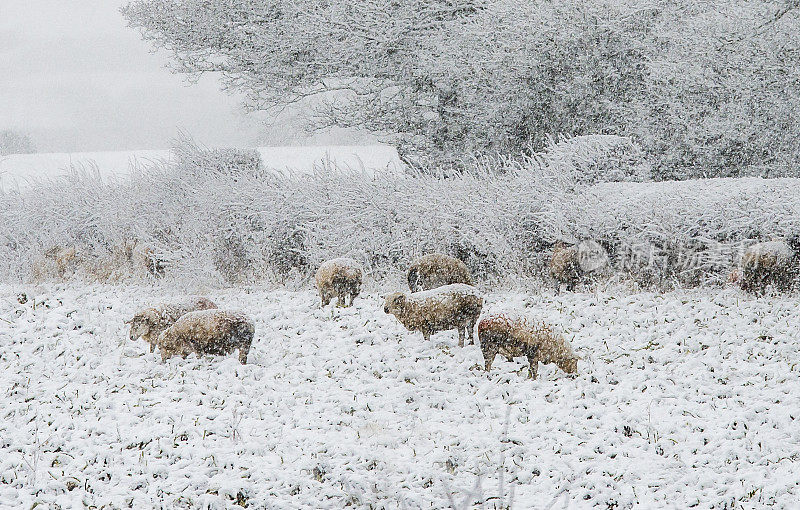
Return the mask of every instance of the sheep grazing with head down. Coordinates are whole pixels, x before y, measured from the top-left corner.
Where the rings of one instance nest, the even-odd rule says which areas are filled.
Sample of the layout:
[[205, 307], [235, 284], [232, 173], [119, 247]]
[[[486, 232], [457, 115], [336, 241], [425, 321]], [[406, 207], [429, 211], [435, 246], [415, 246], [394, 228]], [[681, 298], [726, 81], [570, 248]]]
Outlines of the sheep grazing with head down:
[[609, 260], [607, 251], [597, 241], [587, 240], [572, 246], [566, 246], [562, 241], [555, 244], [548, 266], [549, 275], [560, 285], [565, 283], [567, 291], [573, 291], [578, 283], [585, 280], [587, 276], [608, 266]]
[[738, 283], [744, 291], [763, 294], [768, 286], [772, 285], [776, 290], [785, 290], [790, 287], [797, 270], [797, 258], [789, 244], [783, 241], [769, 241], [755, 244], [746, 249], [741, 259], [740, 268], [731, 272], [730, 281]]
[[428, 290], [447, 285], [460, 283], [472, 286], [472, 277], [466, 265], [461, 260], [439, 253], [433, 253], [421, 257], [413, 261], [407, 273], [408, 284], [412, 293]]
[[185, 357], [194, 352], [199, 356], [204, 354], [225, 355], [239, 349], [239, 361], [243, 364], [247, 363], [247, 358], [255, 332], [255, 326], [251, 319], [243, 313], [216, 309], [189, 312], [184, 315], [171, 326], [160, 334], [157, 341], [163, 361], [177, 355]]
[[182, 302], [167, 304], [161, 304], [138, 311], [131, 319], [124, 321], [131, 326], [129, 336], [131, 341], [141, 338], [150, 345], [150, 352], [153, 352], [160, 334], [172, 325], [185, 314], [194, 311], [201, 310], [216, 309], [218, 305], [203, 297], [195, 297]]
[[[352, 306], [355, 297], [359, 295], [362, 283], [363, 271], [360, 265], [355, 260], [348, 258], [337, 258], [322, 263], [314, 276], [323, 307], [328, 305], [335, 295], [337, 299], [337, 306]], [[349, 305], [345, 302], [349, 297]]]
[[465, 334], [469, 339], [471, 345], [474, 341], [474, 329], [483, 305], [483, 299], [476, 288], [465, 284], [452, 284], [426, 291], [408, 294], [400, 292], [396, 292], [386, 296], [384, 309], [385, 313], [394, 315], [409, 331], [421, 331], [426, 342], [433, 333], [454, 329], [458, 330], [459, 340], [459, 346], [464, 346]]
[[537, 375], [538, 363], [554, 363], [567, 374], [577, 374], [577, 363], [579, 359], [563, 336], [555, 331], [551, 326], [540, 322], [529, 322], [522, 318], [511, 318], [502, 314], [497, 314], [482, 319], [478, 325], [478, 333], [487, 373], [489, 371], [496, 355], [500, 354], [506, 357], [509, 361], [518, 356], [526, 356], [529, 363], [529, 376], [535, 379]]

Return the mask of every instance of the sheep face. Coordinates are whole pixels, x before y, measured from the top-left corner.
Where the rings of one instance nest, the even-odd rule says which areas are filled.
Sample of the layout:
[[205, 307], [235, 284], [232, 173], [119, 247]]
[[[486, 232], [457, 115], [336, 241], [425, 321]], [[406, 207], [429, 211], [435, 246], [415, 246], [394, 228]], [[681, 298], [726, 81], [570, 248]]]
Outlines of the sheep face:
[[357, 297], [360, 294], [361, 282], [360, 278], [355, 278], [349, 275], [341, 276], [337, 275], [333, 280], [333, 286], [339, 295], [349, 295], [353, 298]]
[[405, 307], [406, 301], [406, 297], [403, 293], [399, 292], [395, 292], [386, 296], [385, 301], [384, 312], [387, 314], [392, 314], [394, 315], [401, 314]]
[[129, 320], [125, 322], [130, 325], [129, 337], [132, 342], [142, 337], [146, 337], [150, 332], [150, 326], [154, 321], [154, 317], [150, 317], [153, 315], [146, 312], [140, 312], [135, 315]]

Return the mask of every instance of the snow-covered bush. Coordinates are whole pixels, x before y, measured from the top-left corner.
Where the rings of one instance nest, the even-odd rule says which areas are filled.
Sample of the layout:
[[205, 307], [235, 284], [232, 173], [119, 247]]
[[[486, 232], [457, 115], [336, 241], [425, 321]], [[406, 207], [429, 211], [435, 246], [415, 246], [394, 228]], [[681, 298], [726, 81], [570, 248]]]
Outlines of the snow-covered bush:
[[28, 135], [16, 131], [5, 129], [7, 130], [0, 130], [0, 156], [15, 154], [27, 154], [36, 152], [35, 148]]
[[262, 161], [257, 150], [227, 147], [221, 148], [207, 148], [199, 146], [190, 139], [186, 138], [174, 145], [171, 151], [177, 161], [178, 167], [185, 172], [197, 171], [227, 173], [236, 174], [240, 172], [247, 172], [252, 173], [262, 169]]
[[641, 148], [631, 138], [613, 135], [588, 135], [572, 137], [562, 137], [557, 141], [551, 139], [545, 150], [535, 155], [542, 164], [558, 168], [572, 176], [577, 184], [593, 184], [605, 182], [639, 182], [651, 180], [651, 166]]

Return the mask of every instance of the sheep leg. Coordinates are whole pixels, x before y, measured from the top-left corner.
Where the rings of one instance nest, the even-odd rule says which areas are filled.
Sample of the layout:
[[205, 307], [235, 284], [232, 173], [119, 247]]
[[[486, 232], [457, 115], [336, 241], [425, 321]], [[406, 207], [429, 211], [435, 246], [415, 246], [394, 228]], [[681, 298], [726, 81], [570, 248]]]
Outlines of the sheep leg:
[[495, 357], [499, 351], [499, 347], [497, 348], [488, 348], [483, 352], [485, 361], [485, 371], [489, 372], [493, 363]]
[[431, 334], [430, 331], [424, 330], [422, 330], [423, 337], [426, 342], [429, 342]]
[[468, 323], [467, 328], [467, 332], [469, 340], [469, 345], [473, 345], [475, 342], [474, 335], [474, 331], [477, 321], [477, 316], [476, 318]]
[[341, 291], [337, 291], [337, 307], [345, 307], [346, 305], [346, 296], [345, 292]]
[[327, 306], [330, 302], [332, 298], [332, 296], [328, 293], [324, 291], [320, 291], [321, 302], [321, 306], [323, 307]]
[[459, 347], [464, 347], [465, 333], [465, 327], [461, 326], [458, 327], [459, 343]]
[[152, 353], [154, 352], [155, 348], [155, 342], [151, 342], [153, 341], [149, 342], [149, 352]]
[[247, 363], [247, 359], [250, 348], [250, 344], [246, 344], [248, 345], [244, 345], [240, 346], [239, 353], [239, 359], [240, 363], [244, 365], [245, 364]]
[[529, 366], [529, 378], [534, 379], [534, 381], [537, 377], [538, 367], [538, 359], [533, 356], [528, 356]]

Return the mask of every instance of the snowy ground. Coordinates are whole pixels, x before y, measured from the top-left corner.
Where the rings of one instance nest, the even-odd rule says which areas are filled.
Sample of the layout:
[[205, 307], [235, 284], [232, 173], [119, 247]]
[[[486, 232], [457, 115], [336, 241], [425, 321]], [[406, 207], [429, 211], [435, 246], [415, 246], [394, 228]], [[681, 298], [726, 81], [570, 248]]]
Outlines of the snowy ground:
[[[518, 310], [563, 326], [583, 360], [575, 380], [546, 365], [536, 381], [526, 379], [524, 365], [498, 358], [489, 376], [477, 367], [483, 361], [476, 345], [459, 350], [454, 332], [435, 335], [430, 343], [404, 331], [393, 317], [384, 315], [378, 295], [363, 296], [352, 309], [321, 309], [312, 291], [243, 289], [208, 293], [218, 304], [251, 312], [258, 327], [249, 365], [240, 366], [234, 357], [162, 361], [142, 342], [130, 343], [122, 321], [143, 305], [171, 296], [164, 289], [73, 285], [65, 287], [0, 287], [0, 508], [56, 507], [155, 508], [229, 508], [241, 503], [249, 508], [481, 508], [500, 507], [502, 501], [514, 508], [672, 508], [791, 507], [800, 501], [800, 304], [797, 297], [754, 299], [732, 290], [613, 296], [589, 294], [490, 294], [486, 311]], [[18, 304], [16, 294], [23, 289], [38, 303]]]
[[[91, 171], [104, 178], [125, 179], [137, 168], [161, 161], [175, 161], [171, 150], [141, 150], [137, 151], [117, 151], [101, 152], [16, 154], [0, 157], [0, 190], [27, 190], [39, 182], [71, 174], [73, 168]], [[404, 168], [396, 149], [385, 145], [363, 146], [309, 146], [255, 147], [265, 167], [283, 172], [299, 174], [311, 174], [315, 168], [328, 163], [342, 170], [397, 171]]]

